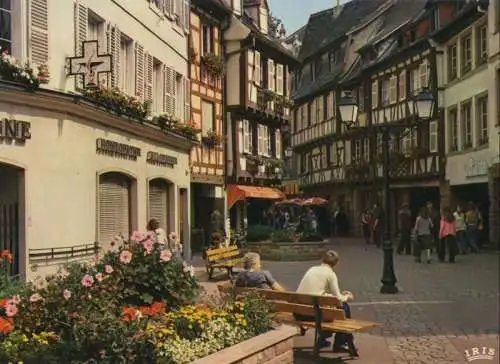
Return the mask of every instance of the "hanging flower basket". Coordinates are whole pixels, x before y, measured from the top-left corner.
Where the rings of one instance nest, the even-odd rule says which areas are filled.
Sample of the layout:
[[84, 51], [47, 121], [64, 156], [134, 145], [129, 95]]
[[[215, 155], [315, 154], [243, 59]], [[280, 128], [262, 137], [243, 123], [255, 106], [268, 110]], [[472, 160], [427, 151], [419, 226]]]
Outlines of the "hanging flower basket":
[[166, 130], [175, 131], [175, 129], [180, 122], [179, 118], [169, 114], [164, 114], [153, 117], [152, 122], [154, 124], [159, 126], [162, 130]]
[[206, 147], [210, 148], [214, 148], [222, 143], [223, 139], [223, 137], [212, 130], [210, 130], [205, 134], [207, 135], [202, 136], [202, 142]]
[[49, 82], [50, 76], [47, 65], [44, 64], [36, 66], [32, 65], [28, 62], [22, 64], [11, 55], [10, 55], [6, 49], [0, 55], [0, 79], [19, 83], [24, 85], [28, 90], [37, 90], [41, 84], [46, 84]]
[[208, 72], [221, 77], [224, 72], [224, 63], [223, 58], [219, 56], [212, 53], [208, 53], [202, 56], [201, 57], [201, 63], [205, 68]]
[[262, 165], [264, 164], [265, 160], [262, 156], [258, 155], [249, 154], [245, 154], [245, 157], [247, 161], [250, 161], [256, 164], [257, 166]]

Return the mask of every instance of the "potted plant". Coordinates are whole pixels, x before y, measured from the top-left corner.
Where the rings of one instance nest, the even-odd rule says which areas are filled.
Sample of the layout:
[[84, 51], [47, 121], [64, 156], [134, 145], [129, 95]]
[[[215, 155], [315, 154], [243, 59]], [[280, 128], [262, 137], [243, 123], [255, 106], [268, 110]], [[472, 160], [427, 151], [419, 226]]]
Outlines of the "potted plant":
[[202, 56], [201, 57], [201, 62], [208, 72], [218, 76], [221, 76], [224, 72], [224, 62], [221, 56], [213, 54], [214, 53], [208, 53]]
[[195, 139], [197, 136], [201, 131], [193, 122], [188, 122], [184, 123], [180, 123], [176, 124], [173, 130], [178, 133], [190, 139]]
[[202, 142], [206, 147], [210, 148], [214, 148], [222, 143], [223, 137], [219, 134], [217, 134], [214, 130], [210, 130], [205, 134], [207, 135], [202, 136]]
[[166, 130], [175, 130], [176, 126], [180, 123], [180, 119], [172, 115], [166, 113], [164, 114], [153, 117], [152, 122], [153, 124], [158, 125], [161, 129]]

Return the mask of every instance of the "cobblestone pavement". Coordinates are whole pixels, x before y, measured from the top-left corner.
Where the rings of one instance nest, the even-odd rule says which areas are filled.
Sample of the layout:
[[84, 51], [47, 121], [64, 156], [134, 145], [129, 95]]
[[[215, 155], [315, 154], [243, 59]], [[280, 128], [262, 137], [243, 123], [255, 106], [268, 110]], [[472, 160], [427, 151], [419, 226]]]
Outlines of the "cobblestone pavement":
[[[455, 264], [439, 263], [435, 259], [429, 264], [416, 264], [411, 257], [395, 255], [395, 269], [400, 291], [397, 295], [383, 295], [379, 293], [382, 264], [382, 251], [372, 246], [366, 246], [356, 239], [332, 240], [332, 248], [339, 252], [341, 261], [337, 269], [341, 288], [354, 292], [355, 300], [352, 304], [352, 316], [381, 323], [383, 327], [366, 334], [355, 335], [361, 357], [354, 362], [358, 364], [439, 364], [466, 363], [465, 350], [474, 347], [494, 347], [497, 355], [493, 360], [475, 360], [474, 364], [488, 363], [495, 364], [500, 363], [499, 348], [499, 254], [493, 253], [459, 256]], [[295, 290], [303, 274], [314, 262], [264, 262], [264, 268], [270, 270], [274, 277], [289, 290]], [[320, 361], [311, 359], [312, 332], [296, 340], [297, 358], [296, 363], [334, 363], [351, 362], [323, 350]]]

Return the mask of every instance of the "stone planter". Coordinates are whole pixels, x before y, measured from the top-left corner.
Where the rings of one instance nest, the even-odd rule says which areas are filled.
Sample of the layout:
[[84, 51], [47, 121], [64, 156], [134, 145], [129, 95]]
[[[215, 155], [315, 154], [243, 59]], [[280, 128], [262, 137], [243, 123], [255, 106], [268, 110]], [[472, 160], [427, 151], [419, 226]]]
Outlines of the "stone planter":
[[324, 241], [312, 242], [274, 242], [270, 241], [254, 242], [247, 242], [247, 250], [253, 252], [260, 254], [262, 260], [277, 261], [308, 261], [320, 259], [323, 253], [327, 250], [330, 243], [325, 240]]
[[266, 333], [250, 339], [193, 362], [193, 364], [211, 364], [215, 363], [234, 364], [255, 364], [259, 363], [278, 364], [290, 364], [294, 363], [293, 346], [293, 338], [298, 335], [298, 330], [295, 326], [282, 325]]

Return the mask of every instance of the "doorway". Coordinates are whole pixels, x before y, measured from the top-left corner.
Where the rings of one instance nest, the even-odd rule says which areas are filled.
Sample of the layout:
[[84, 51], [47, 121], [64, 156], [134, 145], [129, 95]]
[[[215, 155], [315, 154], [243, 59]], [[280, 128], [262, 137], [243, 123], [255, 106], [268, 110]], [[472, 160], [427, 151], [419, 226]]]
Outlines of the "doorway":
[[26, 258], [24, 250], [25, 246], [24, 221], [25, 210], [24, 197], [24, 170], [14, 166], [0, 163], [0, 251], [8, 250], [12, 255], [13, 260], [9, 268], [9, 274], [16, 275], [25, 270], [25, 266], [24, 262]]

